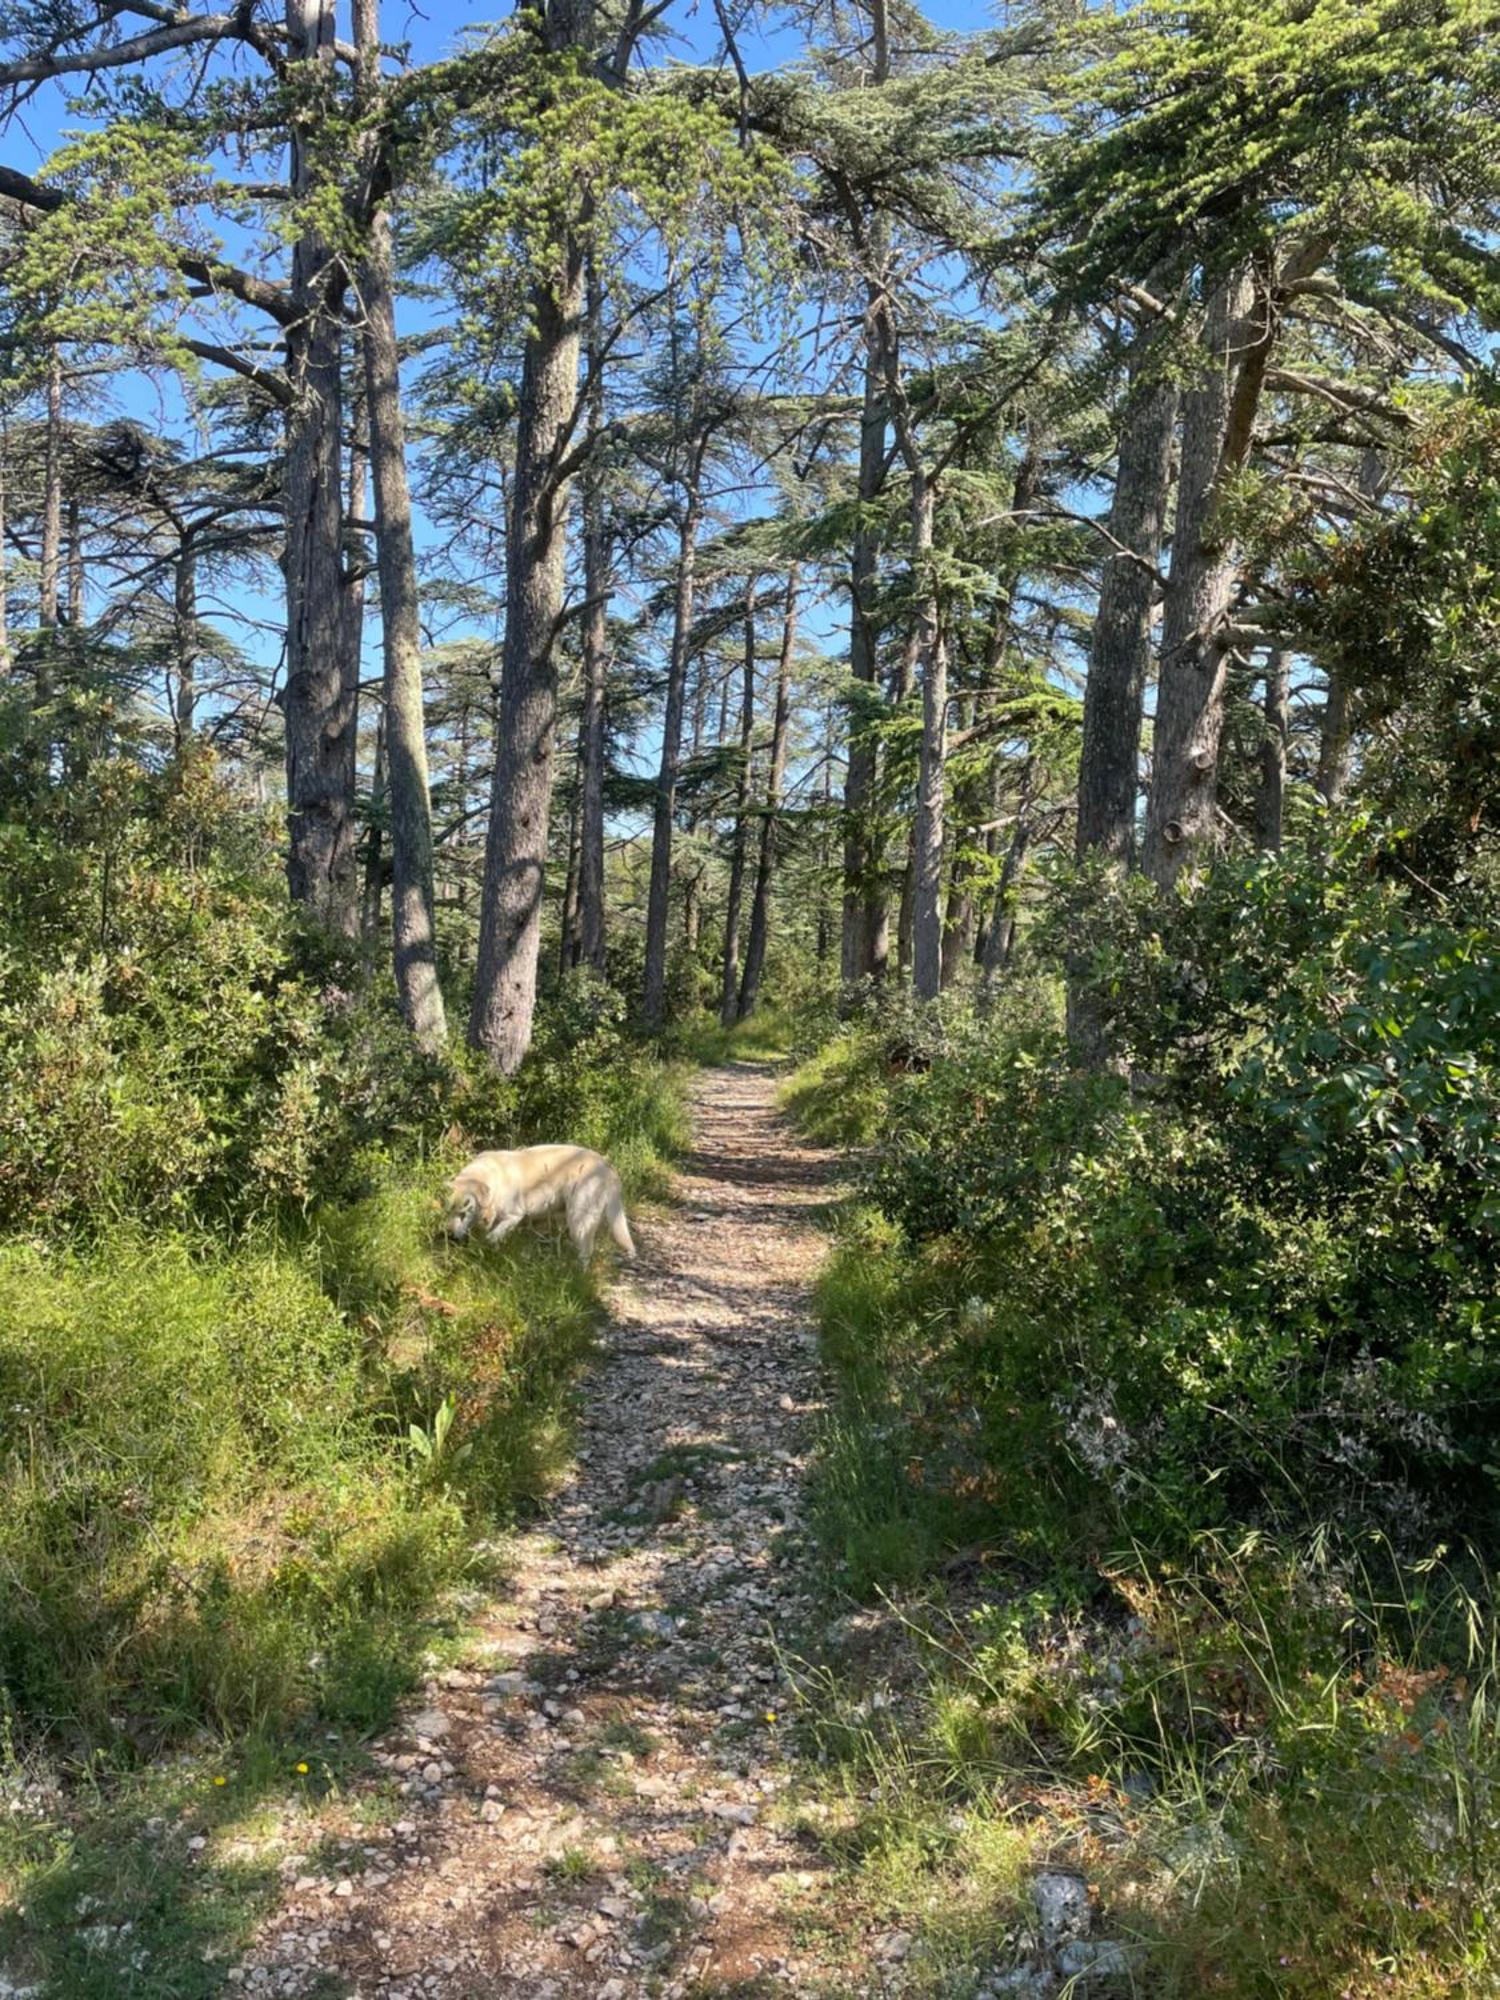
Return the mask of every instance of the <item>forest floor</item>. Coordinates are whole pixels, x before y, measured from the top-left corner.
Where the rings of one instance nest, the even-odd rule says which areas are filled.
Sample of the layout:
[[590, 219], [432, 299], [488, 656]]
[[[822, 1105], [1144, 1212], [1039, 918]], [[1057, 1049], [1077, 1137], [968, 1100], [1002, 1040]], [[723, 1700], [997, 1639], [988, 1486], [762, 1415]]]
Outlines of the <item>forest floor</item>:
[[835, 1158], [796, 1139], [774, 1111], [776, 1072], [743, 1062], [703, 1073], [694, 1097], [696, 1148], [678, 1178], [673, 1202], [639, 1227], [640, 1257], [611, 1286], [600, 1356], [584, 1385], [576, 1467], [544, 1520], [506, 1547], [507, 1579], [414, 1708], [374, 1746], [374, 1769], [345, 1793], [313, 1853], [282, 1858], [283, 1897], [230, 1977], [244, 1993], [382, 1995], [381, 2000], [673, 1996], [887, 1992], [910, 1940], [829, 1922], [838, 1889], [817, 1845], [797, 1833], [784, 1649], [831, 1618], [798, 1509], [819, 1403], [811, 1286], [824, 1243], [817, 1220], [833, 1193]]

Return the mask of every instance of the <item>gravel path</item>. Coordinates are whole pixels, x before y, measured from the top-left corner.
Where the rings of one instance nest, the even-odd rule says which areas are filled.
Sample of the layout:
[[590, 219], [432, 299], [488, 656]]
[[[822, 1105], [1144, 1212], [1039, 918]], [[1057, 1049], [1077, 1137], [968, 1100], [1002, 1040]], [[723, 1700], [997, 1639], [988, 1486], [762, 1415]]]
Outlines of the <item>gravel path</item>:
[[377, 1746], [385, 1790], [398, 1787], [398, 1812], [331, 1867], [306, 1867], [235, 1977], [240, 1990], [456, 2000], [568, 2000], [857, 1990], [818, 1961], [797, 1918], [819, 1902], [821, 1860], [775, 1822], [787, 1783], [778, 1642], [801, 1631], [814, 1613], [799, 1552], [798, 1500], [818, 1388], [808, 1286], [821, 1250], [815, 1214], [829, 1196], [833, 1160], [796, 1140], [775, 1116], [773, 1071], [742, 1064], [707, 1073], [695, 1094], [697, 1149], [678, 1179], [675, 1205], [637, 1230], [642, 1254], [611, 1289], [602, 1357], [587, 1383], [576, 1470], [547, 1520], [521, 1539], [511, 1583], [477, 1626], [467, 1665], [434, 1676], [423, 1706]]

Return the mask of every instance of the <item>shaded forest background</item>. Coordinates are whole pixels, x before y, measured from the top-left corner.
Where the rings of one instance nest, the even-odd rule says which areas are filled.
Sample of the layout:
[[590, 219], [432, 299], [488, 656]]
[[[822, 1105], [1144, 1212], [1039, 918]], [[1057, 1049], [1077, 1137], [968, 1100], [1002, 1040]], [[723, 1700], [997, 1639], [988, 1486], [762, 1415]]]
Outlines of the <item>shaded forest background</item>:
[[[68, 1993], [111, 1990], [48, 1926], [91, 1866], [126, 1900], [142, 1893], [135, 1834], [164, 1753], [238, 1759], [243, 1795], [271, 1796], [314, 1725], [352, 1757], [482, 1579], [474, 1548], [556, 1480], [595, 1296], [544, 1240], [462, 1263], [432, 1239], [432, 1191], [473, 1145], [567, 1138], [610, 1151], [636, 1199], [664, 1189], [689, 1064], [737, 1050], [795, 1056], [789, 1112], [852, 1158], [821, 1299], [832, 1400], [814, 1490], [830, 1579], [903, 1606], [906, 1698], [875, 1722], [847, 1662], [808, 1670], [804, 1725], [847, 1791], [824, 1828], [869, 1904], [929, 1928], [932, 1992], [968, 1993], [1013, 1935], [1022, 1825], [1076, 1838], [1153, 1993], [1454, 1994], [1494, 1990], [1496, 1357], [1500, 416], [1495, 387], [1500, 19], [1489, 0], [1220, 0], [1095, 12], [1037, 4], [955, 30], [886, 0], [795, 9], [545, 0], [492, 28], [394, 41], [375, 0], [248, 0], [225, 11], [51, 0], [0, 11], [0, 1620], [0, 1775], [17, 1802], [0, 1941]], [[187, 1985], [164, 1931], [162, 1993], [218, 1990], [201, 1950]], [[239, 1936], [256, 1897], [241, 1883], [213, 1922]]]

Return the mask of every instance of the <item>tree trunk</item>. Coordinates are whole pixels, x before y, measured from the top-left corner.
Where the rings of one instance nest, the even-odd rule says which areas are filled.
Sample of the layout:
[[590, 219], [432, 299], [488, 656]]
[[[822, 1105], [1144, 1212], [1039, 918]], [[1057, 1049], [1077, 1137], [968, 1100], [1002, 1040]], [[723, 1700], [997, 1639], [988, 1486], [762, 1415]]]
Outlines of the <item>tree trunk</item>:
[[789, 735], [791, 674], [796, 644], [799, 574], [795, 566], [789, 573], [778, 667], [767, 791], [743, 976], [738, 997], [738, 1018], [745, 1019], [756, 1010], [767, 950], [771, 895], [776, 866], [779, 826]]
[[[370, 217], [359, 279], [363, 313], [364, 388], [375, 499], [384, 678], [384, 737], [391, 836], [393, 966], [398, 1005], [418, 1044], [431, 1050], [446, 1040], [447, 1024], [436, 961], [433, 841], [422, 682], [420, 606], [401, 397], [390, 223], [379, 209]], [[379, 93], [379, 0], [354, 0], [355, 37], [361, 60], [363, 95], [372, 99]]]
[[1096, 852], [1123, 869], [1130, 864], [1134, 848], [1143, 698], [1150, 660], [1152, 614], [1156, 590], [1152, 575], [1160, 558], [1169, 492], [1178, 398], [1176, 384], [1149, 377], [1155, 343], [1149, 342], [1133, 365], [1119, 447], [1115, 489], [1106, 522], [1110, 545], [1103, 564], [1097, 610], [1091, 635], [1084, 700], [1075, 851], [1080, 862]]
[[1255, 830], [1257, 845], [1265, 851], [1280, 852], [1282, 837], [1289, 726], [1290, 651], [1278, 649], [1272, 653], [1267, 664], [1264, 695], [1265, 730], [1260, 753], [1260, 780], [1255, 803]]
[[82, 536], [80, 501], [75, 497], [69, 500], [67, 509], [68, 585], [68, 623], [72, 633], [80, 633], [85, 621], [85, 569]]
[[[856, 688], [874, 692], [878, 670], [873, 604], [878, 578], [880, 537], [872, 515], [886, 478], [887, 394], [886, 338], [889, 226], [878, 209], [870, 218], [863, 340], [864, 355], [857, 491], [859, 513], [850, 553], [850, 673]], [[840, 960], [842, 984], [847, 993], [865, 979], [884, 980], [888, 962], [888, 899], [882, 877], [874, 816], [879, 776], [879, 748], [856, 708], [852, 712], [848, 742], [844, 802], [843, 901]], [[890, 66], [887, 0], [870, 0], [870, 86], [878, 91], [889, 80]]]
[[1143, 855], [1144, 871], [1163, 889], [1211, 855], [1217, 844], [1217, 772], [1226, 680], [1226, 647], [1223, 629], [1238, 573], [1238, 551], [1215, 520], [1225, 479], [1242, 465], [1270, 351], [1273, 321], [1268, 297], [1243, 268], [1221, 283], [1208, 303], [1200, 378], [1184, 395], [1182, 453], [1170, 575], [1164, 612], [1153, 752]]
[[[579, 963], [579, 887], [581, 830], [580, 793], [575, 781], [570, 806], [566, 864], [559, 939], [559, 971], [564, 974]], [[581, 762], [581, 732], [578, 749]]]
[[588, 328], [594, 357], [589, 415], [590, 454], [583, 481], [583, 545], [585, 602], [582, 636], [583, 685], [580, 738], [579, 823], [578, 959], [601, 974], [605, 971], [604, 832], [604, 794], [608, 652], [609, 549], [605, 515], [602, 467], [598, 463], [598, 442], [603, 420], [599, 354], [602, 312], [601, 289], [592, 267], [588, 276]]
[[176, 684], [173, 703], [175, 748], [180, 756], [194, 736], [197, 698], [196, 671], [198, 652], [198, 628], [196, 598], [196, 547], [191, 533], [184, 530], [175, 562], [173, 618]]
[[[879, 747], [868, 723], [857, 706], [851, 710], [844, 795], [845, 822], [841, 978], [849, 989], [865, 979], [883, 979], [887, 968], [888, 932], [885, 889], [879, 875], [874, 818], [879, 771]], [[863, 398], [859, 440], [858, 487], [859, 517], [852, 543], [850, 573], [850, 672], [859, 702], [861, 689], [873, 695], [878, 679], [878, 649], [874, 618], [880, 537], [872, 514], [885, 482], [887, 429], [876, 288], [871, 285], [866, 314]], [[872, 255], [884, 252], [884, 231], [879, 217], [872, 224]]]
[[7, 596], [6, 503], [6, 482], [8, 450], [8, 439], [0, 426], [0, 679], [8, 678], [12, 672], [14, 663], [10, 640]]
[[694, 444], [692, 462], [684, 492], [684, 507], [680, 526], [675, 597], [660, 764], [657, 777], [646, 930], [643, 1017], [647, 1027], [656, 1031], [664, 1025], [666, 1013], [667, 947], [676, 789], [679, 772], [690, 632], [695, 600], [696, 543], [701, 514], [700, 486], [706, 439], [701, 436]]
[[[59, 350], [54, 346], [49, 350], [46, 401], [44, 487], [38, 589], [38, 622], [44, 636], [56, 632], [60, 610], [60, 577], [63, 509], [62, 488], [62, 371]], [[48, 640], [44, 638], [39, 657], [36, 694], [39, 702], [51, 699], [53, 660]]]
[[987, 932], [981, 974], [981, 995], [984, 1005], [990, 1004], [1013, 952], [1016, 926], [1015, 908], [1019, 881], [1031, 842], [1032, 832], [1024, 797], [1018, 810], [1009, 845], [1002, 866], [993, 915]]
[[753, 735], [755, 715], [756, 622], [755, 603], [758, 575], [747, 580], [739, 741], [739, 766], [737, 774], [730, 872], [725, 912], [720, 1007], [720, 1024], [729, 1028], [738, 1017], [740, 923], [744, 877], [748, 852]]
[[382, 822], [385, 810], [387, 764], [385, 742], [385, 717], [383, 711], [377, 718], [372, 771], [370, 820], [363, 887], [361, 929], [366, 940], [372, 940], [378, 935], [381, 925], [383, 895], [384, 861]]
[[925, 472], [919, 467], [912, 470], [912, 566], [919, 593], [916, 615], [916, 658], [922, 693], [922, 724], [917, 806], [913, 840], [912, 957], [914, 991], [919, 1000], [935, 1000], [941, 989], [942, 927], [941, 902], [945, 799], [948, 683], [946, 646], [941, 630], [935, 589], [922, 577], [932, 554], [935, 499]]
[[578, 242], [570, 237], [558, 244], [552, 277], [532, 289], [518, 405], [510, 521], [506, 619], [471, 1038], [507, 1075], [516, 1071], [530, 1043], [535, 1003], [557, 713], [556, 631], [564, 600], [567, 487], [553, 471], [576, 416], [583, 274]]
[[[352, 938], [358, 925], [355, 814], [357, 662], [349, 661], [351, 637], [342, 564], [344, 516], [341, 473], [342, 264], [316, 229], [308, 228], [294, 242], [291, 278], [293, 317], [286, 334], [286, 368], [291, 395], [287, 416], [284, 484], [286, 541], [287, 649], [284, 705], [289, 832], [288, 877], [291, 894], [325, 929]], [[332, 0], [285, 0], [288, 58], [327, 77], [334, 59], [335, 20]], [[321, 115], [320, 105], [309, 100], [292, 129], [291, 191], [300, 202], [315, 193], [312, 151], [303, 134]]]

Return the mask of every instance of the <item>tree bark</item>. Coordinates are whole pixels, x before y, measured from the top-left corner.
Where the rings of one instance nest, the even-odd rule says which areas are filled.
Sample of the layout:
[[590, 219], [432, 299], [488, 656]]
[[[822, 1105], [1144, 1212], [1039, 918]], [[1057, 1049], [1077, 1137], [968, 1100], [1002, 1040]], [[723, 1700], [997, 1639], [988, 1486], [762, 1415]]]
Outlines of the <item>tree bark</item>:
[[47, 380], [43, 508], [38, 587], [38, 624], [47, 634], [55, 630], [59, 621], [63, 506], [62, 489], [62, 372], [59, 351], [54, 345], [49, 351]]
[[535, 1002], [557, 715], [556, 631], [563, 605], [567, 487], [555, 470], [576, 415], [583, 275], [577, 240], [567, 236], [557, 247], [551, 279], [533, 287], [518, 406], [510, 522], [506, 620], [471, 1037], [507, 1075], [516, 1071], [530, 1044]]
[[367, 940], [374, 940], [381, 926], [384, 879], [384, 850], [382, 822], [385, 811], [387, 765], [385, 743], [385, 718], [383, 710], [377, 717], [372, 769], [370, 823], [366, 851], [361, 923], [362, 933]]
[[[507, 611], [470, 1039], [508, 1075], [516, 1070], [530, 1045], [535, 1005], [555, 744], [557, 703], [556, 635], [564, 600], [568, 485], [564, 457], [577, 420], [585, 260], [578, 231], [564, 223], [529, 292], [526, 339], [517, 409], [508, 534]], [[587, 48], [593, 22], [590, 0], [545, 0], [537, 29], [550, 52]]]
[[1265, 851], [1279, 852], [1282, 841], [1289, 726], [1290, 651], [1277, 648], [1267, 662], [1264, 693], [1265, 729], [1260, 752], [1260, 779], [1255, 804], [1255, 833], [1258, 846]]
[[[879, 745], [856, 707], [851, 714], [844, 795], [844, 881], [840, 976], [849, 989], [866, 979], [882, 980], [887, 968], [888, 936], [886, 893], [878, 871], [873, 821], [879, 772]], [[877, 309], [879, 292], [871, 285], [866, 310], [864, 381], [859, 441], [858, 486], [859, 519], [851, 545], [849, 671], [856, 688], [874, 692], [878, 676], [878, 649], [874, 618], [880, 539], [872, 514], [885, 482], [887, 425]], [[872, 255], [884, 254], [884, 228], [878, 216], [872, 224]]]
[[592, 267], [588, 275], [588, 324], [592, 355], [589, 430], [591, 449], [583, 480], [583, 543], [585, 603], [582, 636], [583, 685], [580, 736], [579, 813], [578, 960], [603, 974], [606, 961], [604, 881], [604, 794], [608, 652], [609, 546], [605, 515], [602, 469], [598, 462], [598, 444], [603, 421], [600, 349], [602, 311], [601, 288]]
[[701, 477], [707, 437], [701, 434], [693, 443], [679, 532], [677, 572], [660, 765], [657, 776], [647, 916], [643, 1006], [645, 1026], [655, 1031], [664, 1025], [666, 1013], [667, 947], [676, 789], [679, 774], [690, 633], [695, 601], [696, 541], [701, 518]]
[[[857, 689], [875, 690], [878, 671], [873, 599], [877, 588], [880, 539], [872, 514], [885, 483], [887, 422], [885, 340], [887, 336], [889, 227], [879, 209], [870, 217], [863, 339], [864, 357], [857, 488], [859, 516], [850, 553], [850, 674]], [[879, 746], [854, 710], [848, 742], [844, 802], [843, 899], [840, 960], [842, 984], [847, 993], [864, 980], [883, 981], [888, 967], [888, 898], [882, 878], [874, 817], [879, 777]], [[870, 0], [870, 86], [878, 90], [889, 80], [890, 68], [887, 0]]]
[[738, 998], [738, 1018], [745, 1019], [755, 1011], [763, 978], [768, 939], [771, 896], [776, 869], [781, 809], [789, 737], [791, 676], [796, 644], [799, 574], [795, 566], [789, 572], [778, 666], [767, 789], [744, 967]]
[[1153, 343], [1148, 341], [1133, 365], [1119, 447], [1116, 483], [1106, 523], [1110, 546], [1103, 565], [1096, 616], [1091, 633], [1083, 712], [1075, 851], [1080, 862], [1096, 852], [1123, 870], [1133, 857], [1144, 690], [1149, 669], [1156, 569], [1160, 558], [1171, 478], [1171, 459], [1179, 397], [1175, 383], [1150, 379]]
[[1018, 885], [1032, 839], [1032, 830], [1024, 797], [1018, 810], [1010, 841], [1002, 866], [993, 915], [986, 936], [981, 973], [981, 997], [985, 1005], [990, 1005], [1013, 952], [1016, 924], [1015, 909]]
[[922, 576], [932, 555], [935, 498], [924, 468], [912, 466], [912, 565], [919, 592], [916, 616], [916, 657], [922, 695], [922, 728], [913, 855], [912, 960], [914, 992], [919, 1000], [935, 1000], [941, 989], [942, 927], [941, 899], [946, 773], [948, 682], [947, 655], [935, 590]]
[[[436, 959], [433, 843], [422, 680], [420, 606], [401, 396], [390, 224], [385, 211], [377, 210], [369, 219], [358, 283], [363, 307], [362, 345], [370, 463], [373, 477], [383, 653], [384, 735], [391, 843], [393, 965], [398, 1005], [418, 1045], [431, 1050], [446, 1040], [447, 1024]], [[379, 0], [355, 0], [354, 23], [362, 70], [362, 94], [373, 99], [379, 91]]]
[[[344, 520], [341, 455], [343, 265], [321, 234], [309, 226], [294, 242], [290, 285], [292, 316], [286, 335], [286, 372], [289, 386], [284, 483], [286, 538], [287, 650], [284, 704], [289, 832], [288, 879], [292, 895], [326, 930], [352, 938], [358, 927], [355, 813], [357, 659], [353, 664], [342, 560]], [[332, 0], [286, 0], [287, 55], [292, 63], [326, 75], [334, 59], [335, 20]], [[291, 192], [299, 202], [314, 193], [315, 174], [305, 133], [321, 114], [311, 99], [299, 111], [292, 127]]]
[[8, 585], [8, 567], [6, 557], [6, 479], [8, 468], [8, 438], [0, 424], [0, 679], [10, 678], [14, 663], [10, 639], [7, 595]]
[[1216, 775], [1223, 722], [1227, 656], [1223, 629], [1238, 572], [1238, 551], [1215, 520], [1225, 479], [1243, 463], [1272, 341], [1272, 313], [1267, 293], [1241, 268], [1222, 283], [1209, 301], [1203, 335], [1200, 379], [1184, 394], [1182, 453], [1170, 575], [1164, 612], [1153, 751], [1143, 854], [1144, 871], [1163, 889], [1210, 856], [1216, 847]]
[[730, 870], [725, 912], [720, 1005], [720, 1023], [731, 1027], [739, 1016], [740, 924], [744, 877], [748, 854], [753, 735], [755, 713], [756, 621], [755, 599], [759, 576], [753, 575], [747, 580], [739, 740], [739, 766], [737, 774]]

